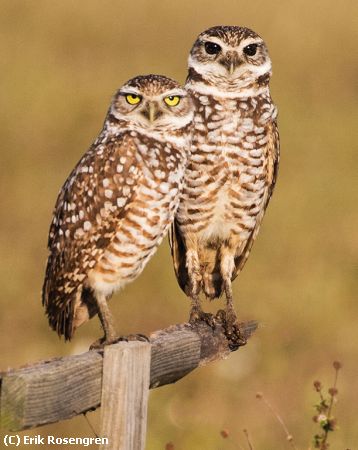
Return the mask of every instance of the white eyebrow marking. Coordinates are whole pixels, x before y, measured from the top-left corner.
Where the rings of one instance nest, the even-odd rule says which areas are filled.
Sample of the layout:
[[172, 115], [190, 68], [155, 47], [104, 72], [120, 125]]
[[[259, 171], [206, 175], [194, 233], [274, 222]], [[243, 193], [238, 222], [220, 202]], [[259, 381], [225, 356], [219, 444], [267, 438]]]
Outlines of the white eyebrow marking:
[[121, 88], [119, 92], [120, 95], [125, 95], [132, 94], [141, 96], [140, 90], [134, 87], [126, 86], [125, 86]]
[[264, 44], [263, 40], [259, 38], [255, 38], [249, 37], [247, 38], [241, 42], [237, 48], [239, 49], [237, 50], [241, 50], [248, 45], [252, 44], [256, 44], [259, 45]]
[[216, 37], [206, 37], [208, 38], [203, 37], [202, 39], [202, 43], [205, 44], [205, 42], [211, 42], [217, 44], [225, 51], [235, 49], [239, 51], [240, 51], [245, 47], [248, 45], [255, 43], [259, 45], [264, 43], [262, 39], [258, 37], [249, 37], [240, 42], [238, 46], [232, 46], [227, 44]]
[[165, 98], [171, 96], [187, 97], [187, 93], [185, 90], [176, 88], [171, 90], [170, 90], [160, 95], [161, 98]]
[[210, 37], [206, 38], [204, 37], [202, 40], [203, 43], [210, 42], [220, 45], [220, 47], [227, 45], [223, 42], [218, 38], [214, 37]]

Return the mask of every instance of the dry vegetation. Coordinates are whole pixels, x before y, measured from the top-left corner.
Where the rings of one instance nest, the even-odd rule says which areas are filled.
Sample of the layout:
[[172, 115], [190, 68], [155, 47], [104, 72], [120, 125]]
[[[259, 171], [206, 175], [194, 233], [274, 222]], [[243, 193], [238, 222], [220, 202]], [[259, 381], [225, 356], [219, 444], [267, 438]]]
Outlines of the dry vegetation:
[[[313, 385], [314, 389], [319, 395], [319, 400], [314, 406], [316, 413], [313, 417], [313, 421], [317, 424], [318, 430], [314, 435], [310, 443], [306, 448], [309, 450], [315, 449], [322, 450], [327, 450], [331, 448], [330, 439], [332, 432], [338, 430], [337, 419], [334, 415], [334, 407], [338, 400], [338, 373], [342, 367], [341, 361], [334, 361], [333, 366], [335, 373], [333, 386], [329, 388], [325, 395], [322, 383], [318, 380], [314, 381]], [[238, 450], [255, 450], [255, 447], [247, 429], [245, 428], [239, 431], [237, 429], [233, 434], [227, 429], [221, 429], [220, 434], [221, 438], [227, 441], [225, 446], [224, 444], [223, 450], [229, 449]], [[294, 450], [298, 450], [294, 437], [290, 432], [287, 427], [284, 419], [262, 392], [257, 392], [256, 398], [262, 401], [272, 416], [277, 422], [283, 431], [287, 444], [287, 448]], [[168, 442], [165, 446], [165, 450], [178, 450], [173, 442]]]
[[[217, 430], [248, 430], [258, 450], [278, 450], [289, 448], [280, 428], [273, 427], [270, 412], [260, 411], [254, 398], [257, 391], [265, 391], [285, 420], [298, 448], [304, 448], [314, 435], [317, 424], [306, 421], [306, 413], [317, 400], [310, 384], [318, 374], [326, 373], [327, 364], [337, 358], [346, 363], [340, 382], [340, 401], [336, 408], [341, 428], [330, 437], [331, 449], [358, 448], [358, 435], [356, 401], [358, 364], [357, 304], [357, 212], [356, 208], [357, 172], [356, 130], [357, 110], [357, 2], [352, 0], [337, 3], [329, 0], [291, 2], [255, 0], [247, 2], [229, 0], [135, 1], [97, 1], [75, 2], [67, 0], [35, 1], [1, 0], [0, 32], [1, 76], [1, 193], [0, 246], [1, 262], [0, 369], [52, 356], [82, 352], [100, 334], [99, 323], [94, 320], [79, 331], [72, 344], [63, 344], [48, 328], [40, 302], [40, 292], [46, 256], [46, 238], [52, 209], [58, 190], [71, 169], [99, 131], [112, 93], [127, 79], [139, 73], [163, 73], [183, 81], [188, 50], [197, 34], [208, 26], [219, 24], [245, 24], [260, 32], [268, 43], [274, 64], [273, 96], [280, 108], [280, 128], [282, 139], [282, 163], [277, 189], [248, 264], [234, 286], [237, 307], [242, 320], [257, 318], [263, 325], [249, 344], [225, 361], [197, 371], [174, 386], [164, 387], [150, 394], [148, 450], [159, 450], [170, 440], [181, 450], [200, 450], [223, 449], [223, 439]], [[114, 297], [112, 304], [122, 333], [147, 332], [186, 320], [189, 304], [176, 284], [166, 243], [161, 248], [138, 281]], [[79, 417], [70, 421], [42, 428], [40, 432], [68, 436], [89, 436], [91, 431], [83, 418]], [[97, 429], [98, 412], [88, 416]]]

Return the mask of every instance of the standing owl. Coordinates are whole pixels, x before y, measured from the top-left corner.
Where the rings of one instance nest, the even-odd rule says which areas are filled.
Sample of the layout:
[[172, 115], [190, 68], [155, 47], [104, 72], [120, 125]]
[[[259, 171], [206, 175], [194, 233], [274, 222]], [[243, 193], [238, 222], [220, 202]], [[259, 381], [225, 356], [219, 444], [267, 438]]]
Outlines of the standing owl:
[[163, 76], [149, 75], [132, 78], [115, 94], [106, 117], [101, 133], [73, 170], [59, 193], [50, 229], [48, 242], [49, 254], [43, 289], [42, 299], [51, 327], [67, 340], [71, 339], [77, 328], [98, 313], [104, 332], [103, 345], [115, 341], [117, 336], [107, 302], [112, 293], [137, 277], [156, 250], [172, 222], [178, 206], [190, 140], [190, 131], [192, 123], [192, 103], [186, 91], [176, 82]]
[[279, 156], [279, 138], [276, 121], [277, 110], [271, 99], [269, 88], [271, 73], [271, 62], [266, 45], [253, 30], [235, 26], [218, 26], [208, 29], [199, 35], [191, 50], [189, 58], [189, 70], [186, 87], [194, 103], [194, 127], [191, 150], [185, 178], [185, 184], [179, 208], [171, 232], [171, 245], [175, 271], [180, 286], [192, 300], [191, 321], [203, 315], [198, 295], [202, 291], [208, 299], [218, 298], [225, 292], [227, 302], [226, 318], [229, 331], [238, 321], [234, 310], [231, 284], [245, 264], [258, 233], [264, 214], [273, 191], [277, 175]]

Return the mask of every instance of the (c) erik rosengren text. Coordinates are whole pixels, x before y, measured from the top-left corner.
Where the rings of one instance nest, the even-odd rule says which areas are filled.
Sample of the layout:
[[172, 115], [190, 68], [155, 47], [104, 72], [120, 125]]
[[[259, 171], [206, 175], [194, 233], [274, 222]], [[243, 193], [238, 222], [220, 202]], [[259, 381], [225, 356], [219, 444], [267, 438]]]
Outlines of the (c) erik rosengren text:
[[65, 446], [72, 445], [81, 445], [85, 447], [92, 445], [108, 445], [109, 443], [108, 438], [96, 437], [58, 437], [51, 435], [45, 436], [37, 435], [33, 436], [25, 435], [15, 435], [7, 435], [2, 439], [6, 447], [10, 446], [29, 445], [61, 445]]

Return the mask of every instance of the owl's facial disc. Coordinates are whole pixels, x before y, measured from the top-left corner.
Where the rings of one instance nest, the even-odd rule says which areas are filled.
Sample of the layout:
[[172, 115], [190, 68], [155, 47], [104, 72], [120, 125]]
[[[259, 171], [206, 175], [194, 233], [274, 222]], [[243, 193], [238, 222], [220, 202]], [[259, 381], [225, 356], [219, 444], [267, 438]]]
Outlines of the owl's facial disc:
[[124, 85], [117, 93], [115, 97], [111, 108], [111, 112], [117, 119], [125, 122], [134, 129], [139, 130], [155, 130], [159, 129], [169, 131], [179, 129], [191, 123], [193, 113], [191, 100], [186, 90], [180, 87], [170, 86], [161, 87], [149, 85], [144, 89], [140, 86], [133, 86], [133, 83]]
[[[259, 39], [248, 38], [236, 45], [230, 45], [212, 37], [202, 41], [198, 52], [192, 52], [189, 61], [189, 65], [202, 73], [203, 69], [197, 66], [201, 65], [205, 67], [204, 71], [215, 71], [229, 77], [234, 77], [237, 75], [236, 71], [241, 73], [245, 70], [250, 70], [251, 65], [251, 72], [257, 72], [259, 76], [261, 73], [260, 66], [264, 66], [265, 71], [267, 67], [267, 63], [269, 59], [263, 41]], [[220, 68], [220, 66], [224, 68], [224, 73]]]
[[243, 87], [252, 83], [264, 74], [271, 75], [271, 61], [265, 44], [261, 38], [253, 31], [242, 27], [221, 26], [219, 27], [214, 27], [201, 33], [194, 44], [189, 57], [189, 80], [190, 78], [190, 70], [195, 76], [195, 72], [204, 80], [209, 83], [217, 86], [222, 85], [226, 90], [228, 84], [236, 88]]

